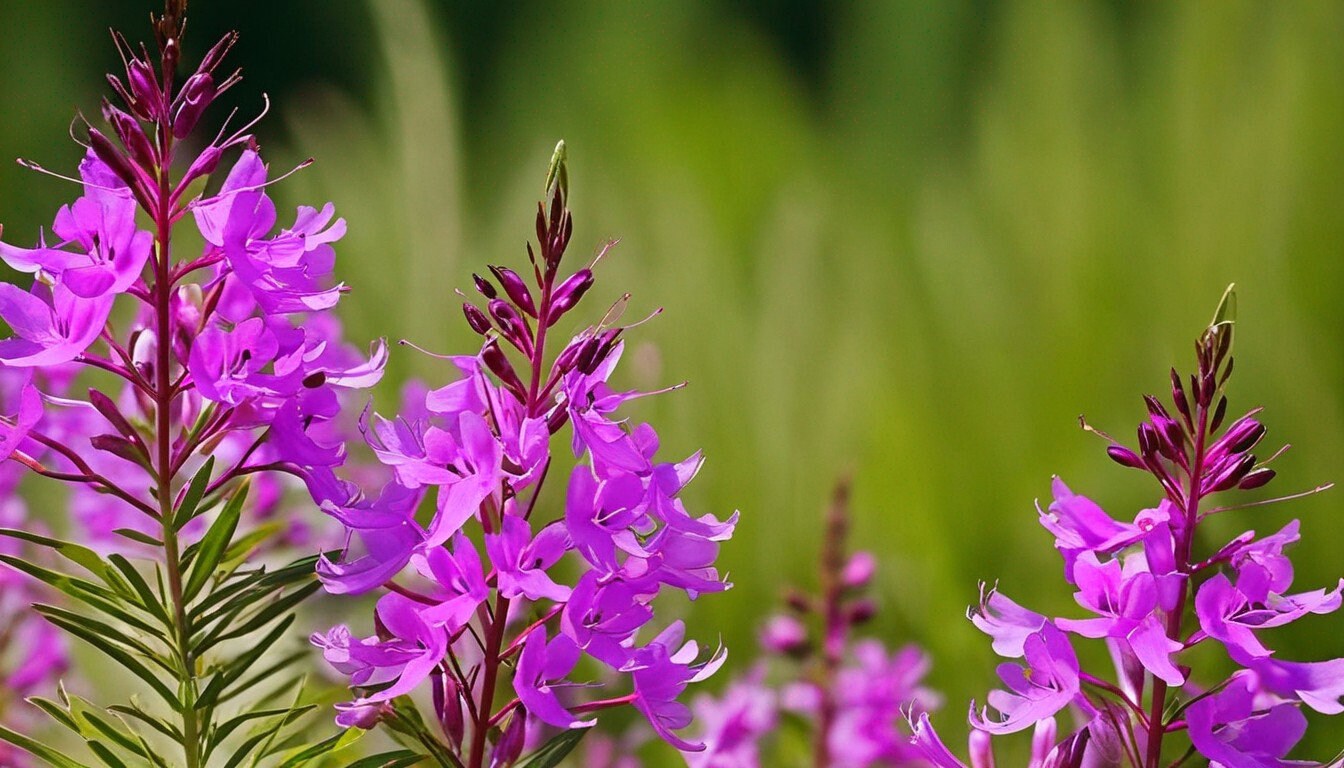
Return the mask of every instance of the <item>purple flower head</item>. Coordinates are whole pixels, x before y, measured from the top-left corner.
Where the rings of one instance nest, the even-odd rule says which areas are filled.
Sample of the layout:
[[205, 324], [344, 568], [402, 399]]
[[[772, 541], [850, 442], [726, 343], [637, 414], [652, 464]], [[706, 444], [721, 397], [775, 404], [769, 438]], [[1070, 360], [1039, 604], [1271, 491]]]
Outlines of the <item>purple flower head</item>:
[[13, 332], [13, 336], [0, 341], [0, 364], [16, 367], [44, 367], [69, 362], [81, 356], [100, 334], [112, 309], [113, 297], [109, 295], [93, 298], [79, 297], [61, 283], [51, 286], [35, 281], [31, 290], [26, 292], [11, 284], [0, 282], [0, 316]]
[[[644, 714], [660, 737], [683, 749], [693, 745], [675, 733], [690, 723], [690, 710], [679, 699], [688, 685], [707, 678], [722, 662], [722, 653], [701, 660], [697, 642], [683, 642], [681, 623], [658, 622], [658, 606], [675, 592], [690, 598], [728, 588], [715, 566], [720, 544], [731, 536], [736, 519], [690, 514], [680, 495], [700, 466], [699, 454], [677, 463], [661, 459], [655, 429], [617, 414], [638, 392], [619, 393], [607, 384], [620, 359], [620, 329], [604, 324], [582, 331], [559, 352], [546, 346], [553, 327], [575, 308], [593, 278], [587, 266], [567, 278], [559, 271], [571, 231], [563, 181], [554, 181], [538, 213], [533, 268], [521, 273], [497, 265], [473, 279], [485, 308], [468, 303], [463, 310], [470, 329], [484, 337], [477, 355], [447, 357], [449, 383], [417, 393], [398, 416], [384, 417], [367, 408], [358, 421], [364, 443], [390, 477], [381, 493], [366, 493], [335, 470], [347, 452], [339, 441], [327, 442], [314, 420], [330, 419], [329, 402], [300, 390], [300, 402], [317, 404], [295, 410], [284, 397], [270, 424], [301, 471], [315, 502], [348, 530], [345, 552], [319, 561], [319, 575], [329, 592], [351, 594], [383, 589], [372, 646], [385, 654], [364, 669], [344, 661], [350, 642], [313, 637], [356, 690], [355, 706], [428, 684], [447, 750], [470, 768], [509, 764], [549, 731], [588, 727], [595, 712], [628, 704]], [[246, 282], [263, 315], [287, 312], [306, 285], [298, 276], [323, 277], [327, 243], [339, 234], [339, 224], [327, 227], [330, 212], [301, 214], [298, 226], [273, 237], [274, 210], [260, 190], [265, 169], [246, 155], [219, 196], [197, 207], [197, 221], [231, 277]], [[275, 355], [229, 354], [209, 366], [255, 402], [267, 402], [284, 344]], [[246, 270], [259, 263], [279, 269], [276, 283], [250, 283]], [[322, 358], [300, 344], [304, 385]], [[552, 467], [556, 443], [567, 438], [579, 462], [560, 456], [561, 469]], [[592, 664], [599, 666], [598, 683], [572, 679]], [[383, 602], [393, 597], [400, 629], [391, 627]], [[324, 368], [324, 382], [343, 366], [335, 362]], [[240, 313], [257, 313], [235, 298]], [[224, 331], [239, 334], [242, 319]]]
[[999, 713], [1000, 717], [990, 718], [988, 709], [977, 711], [973, 701], [971, 711], [971, 724], [977, 729], [996, 734], [1006, 734], [1032, 727], [1039, 721], [1052, 717], [1074, 701], [1080, 691], [1079, 668], [1077, 658], [1065, 634], [1052, 624], [1046, 623], [1039, 632], [1027, 637], [1023, 645], [1025, 667], [1010, 663], [1000, 664], [997, 672], [1009, 690], [990, 691], [987, 704]]
[[[1209, 517], [1238, 507], [1207, 504], [1217, 494], [1260, 489], [1275, 475], [1252, 454], [1267, 432], [1256, 411], [1224, 428], [1232, 330], [1227, 300], [1197, 344], [1197, 372], [1187, 380], [1172, 371], [1172, 411], [1154, 397], [1145, 397], [1146, 420], [1139, 426], [1137, 451], [1089, 428], [1109, 441], [1108, 455], [1120, 465], [1148, 473], [1161, 491], [1160, 502], [1128, 523], [1118, 521], [1055, 479], [1053, 504], [1039, 516], [1064, 558], [1066, 580], [1075, 587], [1075, 600], [1089, 615], [1083, 618], [1041, 616], [992, 593], [970, 618], [992, 638], [996, 653], [1025, 660], [1025, 666], [1005, 664], [998, 669], [1008, 689], [990, 693], [989, 704], [1001, 717], [971, 710], [970, 725], [993, 736], [1037, 727], [1032, 763], [1045, 765], [1124, 764], [1147, 768], [1166, 764], [1175, 755], [1200, 756], [1213, 765], [1264, 768], [1287, 765], [1285, 757], [1306, 731], [1302, 705], [1330, 715], [1344, 711], [1344, 659], [1306, 662], [1279, 660], [1261, 639], [1261, 631], [1340, 609], [1344, 580], [1332, 588], [1289, 594], [1295, 571], [1284, 550], [1301, 536], [1296, 520], [1266, 538], [1247, 531], [1210, 550], [1198, 530]], [[1114, 665], [1114, 675], [1080, 668], [1068, 636], [1104, 640]], [[924, 718], [915, 724], [917, 745], [938, 765], [958, 765]], [[1058, 713], [1072, 708], [1084, 726], [1047, 751]], [[1240, 668], [1229, 677], [1191, 649], [1211, 644]], [[976, 736], [971, 763], [991, 760], [986, 737]]]
[[127, 185], [117, 177], [91, 149], [80, 164], [80, 175], [84, 182], [85, 194], [57, 213], [52, 229], [61, 242], [49, 247], [43, 242], [31, 250], [0, 243], [0, 259], [16, 270], [46, 276], [78, 298], [95, 299], [108, 295], [125, 293], [139, 280], [152, 248], [152, 234], [136, 227], [135, 217], [138, 206]]
[[1285, 759], [1290, 750], [1300, 741], [1307, 729], [1307, 720], [1296, 705], [1290, 702], [1270, 703], [1263, 701], [1252, 674], [1244, 672], [1235, 675], [1221, 690], [1199, 699], [1190, 705], [1187, 718], [1191, 742], [1201, 755], [1228, 768], [1283, 768], [1301, 763]]
[[722, 648], [703, 659], [699, 644], [693, 641], [684, 641], [684, 625], [678, 621], [672, 623], [646, 646], [636, 649], [627, 665], [634, 682], [634, 706], [644, 714], [662, 739], [682, 750], [699, 751], [704, 745], [689, 742], [676, 735], [675, 731], [685, 728], [692, 720], [690, 708], [677, 700], [688, 685], [708, 678], [725, 662], [727, 653]]

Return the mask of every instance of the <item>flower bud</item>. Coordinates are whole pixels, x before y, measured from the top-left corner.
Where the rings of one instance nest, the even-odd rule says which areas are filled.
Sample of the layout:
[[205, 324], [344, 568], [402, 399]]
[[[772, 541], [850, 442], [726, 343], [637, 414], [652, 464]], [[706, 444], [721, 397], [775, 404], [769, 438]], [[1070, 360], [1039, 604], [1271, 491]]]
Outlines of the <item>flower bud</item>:
[[1254, 447], [1266, 433], [1266, 428], [1259, 422], [1249, 417], [1245, 417], [1229, 428], [1223, 439], [1228, 453], [1241, 453]]
[[1276, 475], [1275, 470], [1265, 467], [1254, 470], [1246, 474], [1238, 484], [1238, 488], [1245, 490], [1252, 490], [1263, 486], [1270, 482]]
[[435, 712], [443, 731], [455, 748], [460, 748], [465, 732], [465, 725], [460, 687], [452, 676], [435, 671], [431, 676], [432, 684], [432, 701]]
[[133, 100], [130, 106], [148, 119], [155, 119], [160, 115], [162, 95], [152, 67], [148, 62], [137, 58], [132, 60], [127, 69], [127, 76]]
[[848, 588], [862, 588], [870, 582], [876, 570], [876, 560], [872, 553], [867, 551], [859, 551], [852, 554], [841, 573], [841, 581]]
[[877, 612], [877, 606], [875, 602], [865, 599], [856, 602], [850, 606], [847, 616], [848, 621], [851, 626], [859, 626], [867, 623], [873, 619]]
[[1188, 422], [1192, 420], [1192, 416], [1180, 376], [1174, 368], [1171, 369], [1172, 394], [1173, 401], [1178, 411]]
[[512, 305], [500, 299], [489, 300], [488, 307], [490, 313], [503, 333], [520, 346], [531, 347], [531, 330], [523, 319]]
[[468, 323], [472, 330], [479, 334], [484, 335], [488, 333], [491, 329], [491, 325], [488, 317], [476, 306], [468, 302], [464, 302], [462, 306], [463, 312]]
[[1207, 493], [1214, 493], [1226, 490], [1238, 484], [1250, 471], [1254, 466], [1257, 460], [1253, 454], [1244, 454], [1240, 455], [1232, 454], [1211, 473]]
[[1147, 468], [1142, 459], [1130, 449], [1118, 444], [1107, 447], [1107, 453], [1112, 459], [1123, 466], [1144, 470]]
[[572, 342], [559, 353], [554, 364], [555, 370], [561, 374], [565, 373], [572, 369], [575, 365], [579, 356], [589, 339], [587, 338], [581, 338]]
[[508, 358], [500, 348], [497, 341], [492, 339], [482, 348], [481, 356], [488, 369], [498, 377], [505, 386], [511, 390], [520, 401], [525, 399], [525, 388]]
[[392, 714], [392, 708], [390, 704], [385, 702], [363, 704], [351, 703], [339, 703], [334, 706], [338, 713], [336, 720], [337, 724], [345, 728], [355, 727], [364, 730], [371, 730], [388, 715]]
[[134, 190], [138, 188], [138, 176], [126, 156], [102, 133], [94, 128], [89, 128], [89, 135], [90, 144], [96, 156], [112, 170], [114, 174]]
[[197, 70], [198, 73], [206, 73], [213, 72], [238, 39], [238, 33], [234, 31], [226, 34], [210, 49], [202, 59]]
[[783, 654], [794, 654], [806, 648], [808, 644], [807, 632], [802, 623], [792, 616], [786, 615], [775, 615], [766, 622], [761, 632], [760, 641], [762, 648], [769, 652]]
[[521, 754], [524, 747], [525, 725], [526, 720], [521, 710], [515, 710], [492, 752], [491, 759], [491, 768], [501, 768], [512, 765]]
[[157, 163], [155, 150], [140, 125], [134, 118], [105, 101], [103, 105], [104, 118], [112, 125], [114, 131], [128, 151], [136, 164], [147, 172], [152, 172]]
[[489, 281], [484, 279], [480, 275], [473, 273], [473, 279], [476, 290], [488, 299], [493, 299], [497, 297], [497, 292], [493, 285]]
[[204, 111], [213, 100], [216, 94], [214, 79], [208, 72], [199, 72], [187, 80], [178, 96], [176, 112], [173, 118], [172, 129], [173, 136], [178, 139], [185, 138], [195, 127]]
[[521, 310], [532, 317], [536, 317], [537, 313], [533, 298], [523, 279], [515, 272], [504, 267], [490, 266], [489, 269], [499, 282], [509, 299]]
[[1221, 426], [1226, 414], [1227, 404], [1227, 398], [1223, 395], [1220, 399], [1215, 409], [1210, 425], [1210, 430], [1215, 432]]
[[551, 313], [548, 319], [548, 325], [552, 324], [577, 304], [592, 285], [594, 281], [593, 273], [588, 269], [583, 269], [575, 273], [568, 278], [556, 289], [551, 306]]
[[148, 459], [136, 444], [118, 435], [105, 434], [90, 437], [90, 445], [96, 450], [105, 452], [132, 463], [142, 466], [148, 466]]
[[1158, 439], [1156, 431], [1150, 423], [1144, 422], [1138, 426], [1137, 434], [1140, 447], [1140, 452], [1145, 459], [1152, 458], [1157, 451], [1158, 447]]

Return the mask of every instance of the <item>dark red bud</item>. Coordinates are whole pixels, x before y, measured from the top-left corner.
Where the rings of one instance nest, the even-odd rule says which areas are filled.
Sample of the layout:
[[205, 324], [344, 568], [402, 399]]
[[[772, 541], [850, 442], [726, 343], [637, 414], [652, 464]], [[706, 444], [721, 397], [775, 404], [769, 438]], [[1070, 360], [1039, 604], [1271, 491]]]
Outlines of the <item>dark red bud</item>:
[[1170, 416], [1166, 409], [1157, 398], [1151, 395], [1144, 395], [1143, 398], [1147, 409], [1150, 415], [1155, 416], [1159, 416], [1169, 420]]
[[157, 79], [151, 65], [146, 61], [134, 58], [127, 68], [127, 76], [134, 103], [131, 105], [149, 119], [155, 119], [160, 112], [162, 96]]
[[554, 366], [555, 370], [561, 374], [565, 373], [574, 368], [577, 362], [579, 356], [587, 339], [581, 339], [575, 341], [563, 349], [557, 357]]
[[530, 316], [536, 317], [537, 313], [533, 298], [523, 279], [515, 272], [504, 267], [490, 266], [490, 270], [499, 282], [508, 297], [517, 307]]
[[109, 103], [103, 102], [103, 115], [111, 125], [121, 142], [126, 147], [135, 163], [147, 172], [152, 173], [157, 164], [156, 154], [152, 145], [138, 121]]
[[1253, 447], [1263, 438], [1267, 431], [1263, 424], [1249, 418], [1245, 418], [1230, 428], [1224, 439], [1228, 440], [1227, 450], [1231, 453], [1241, 453]]
[[525, 400], [525, 389], [511, 363], [500, 348], [497, 341], [492, 339], [483, 348], [481, 354], [487, 368], [497, 376], [505, 386], [511, 390], [520, 401]]
[[432, 701], [435, 712], [443, 731], [453, 745], [460, 748], [465, 732], [465, 725], [459, 685], [452, 677], [441, 672], [435, 672], [431, 674], [432, 684]]
[[1255, 456], [1250, 454], [1244, 454], [1235, 458], [1229, 456], [1228, 460], [1216, 469], [1212, 480], [1206, 493], [1214, 493], [1226, 490], [1237, 485], [1250, 471], [1254, 467], [1256, 460]]
[[90, 144], [96, 155], [104, 163], [133, 190], [139, 188], [139, 178], [127, 157], [103, 134], [95, 128], [89, 128], [89, 135]]
[[790, 590], [785, 596], [785, 604], [792, 610], [800, 614], [807, 614], [813, 611], [814, 608], [813, 601], [809, 596], [796, 590]]
[[599, 337], [589, 337], [583, 341], [577, 354], [575, 361], [575, 367], [580, 371], [584, 373], [591, 373], [595, 366], [594, 359], [601, 346], [601, 341]]
[[144, 466], [148, 460], [144, 453], [132, 442], [121, 436], [107, 434], [90, 437], [90, 444], [96, 450], [106, 452], [135, 464]]
[[1210, 423], [1210, 430], [1216, 432], [1223, 422], [1226, 415], [1227, 407], [1227, 399], [1224, 395], [1219, 400]]
[[594, 280], [593, 273], [588, 269], [583, 269], [575, 273], [565, 280], [556, 290], [553, 297], [550, 316], [548, 318], [548, 325], [554, 324], [562, 315], [572, 309], [582, 298], [593, 284]]
[[463, 307], [463, 312], [470, 327], [477, 333], [483, 335], [487, 334], [491, 329], [491, 325], [488, 317], [476, 306], [468, 302], [464, 302]]
[[526, 720], [521, 709], [516, 708], [493, 750], [491, 756], [491, 766], [508, 766], [514, 764], [521, 754], [525, 744], [525, 724]]
[[477, 274], [473, 274], [473, 279], [476, 290], [488, 299], [493, 299], [497, 297], [497, 293], [492, 283]]
[[1139, 469], [1146, 469], [1146, 466], [1140, 457], [1128, 448], [1118, 444], [1109, 446], [1107, 450], [1108, 455], [1115, 461], [1123, 466]]
[[1158, 451], [1158, 439], [1156, 431], [1151, 424], [1146, 422], [1139, 425], [1137, 433], [1141, 454], [1146, 458], [1153, 456]]
[[89, 403], [123, 436], [134, 439], [139, 438], [137, 433], [112, 400], [103, 393], [95, 389], [88, 390]]
[[488, 302], [489, 313], [494, 318], [502, 336], [509, 340], [516, 347], [526, 355], [530, 355], [532, 350], [532, 335], [530, 327], [514, 307], [506, 301], [499, 299], [493, 299]]
[[872, 600], [861, 600], [856, 602], [849, 608], [848, 615], [848, 620], [851, 625], [861, 625], [871, 621], [877, 612], [877, 606]]
[[216, 68], [238, 39], [237, 31], [231, 31], [223, 36], [207, 53], [203, 58], [198, 68], [198, 73], [211, 72]]
[[547, 417], [547, 425], [549, 433], [553, 435], [560, 431], [567, 422], [569, 417], [569, 412], [567, 408], [561, 407], [556, 407]]
[[1192, 417], [1187, 398], [1182, 384], [1181, 377], [1173, 367], [1171, 370], [1172, 396], [1173, 402], [1177, 410], [1188, 422], [1192, 421]]
[[208, 72], [199, 72], [186, 81], [178, 98], [176, 113], [173, 118], [172, 131], [175, 138], [180, 139], [185, 138], [195, 127], [203, 113], [213, 100], [216, 94], [214, 79]]
[[1267, 467], [1263, 467], [1247, 473], [1243, 479], [1238, 483], [1238, 487], [1243, 490], [1251, 490], [1262, 487], [1271, 481], [1276, 475], [1275, 471]]
[[171, 37], [163, 44], [161, 57], [165, 70], [170, 73], [177, 70], [181, 52], [180, 45], [176, 37]]

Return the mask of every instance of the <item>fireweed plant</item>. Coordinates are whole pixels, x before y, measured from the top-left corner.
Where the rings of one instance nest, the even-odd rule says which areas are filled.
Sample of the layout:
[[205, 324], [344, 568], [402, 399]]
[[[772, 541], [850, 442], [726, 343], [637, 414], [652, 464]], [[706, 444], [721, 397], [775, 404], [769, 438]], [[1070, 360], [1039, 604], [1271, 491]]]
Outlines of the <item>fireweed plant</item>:
[[794, 591], [785, 598], [788, 609], [765, 622], [760, 639], [766, 657], [730, 684], [720, 697], [701, 695], [694, 700], [694, 710], [707, 750], [686, 756], [690, 768], [755, 768], [762, 765], [780, 765], [781, 730], [790, 718], [803, 724], [812, 751], [810, 764], [818, 768], [866, 768], [927, 765], [921, 750], [911, 744], [902, 713], [928, 711], [940, 704], [940, 697], [920, 683], [931, 665], [927, 654], [912, 644], [890, 653], [877, 638], [856, 638], [857, 631], [874, 617], [877, 608], [866, 592], [876, 570], [876, 559], [867, 551], [846, 552], [849, 487], [840, 483], [828, 511], [823, 548], [819, 560], [819, 590], [815, 595]]
[[[349, 528], [349, 544], [342, 557], [321, 560], [317, 572], [329, 593], [355, 595], [381, 589], [369, 636], [341, 626], [311, 638], [337, 670], [348, 675], [357, 697], [338, 708], [340, 725], [369, 729], [379, 722], [443, 766], [513, 766], [529, 745], [545, 742], [525, 763], [530, 766], [553, 766], [578, 742], [597, 711], [629, 704], [644, 715], [660, 739], [684, 751], [702, 747], [676, 734], [691, 722], [691, 710], [678, 700], [687, 685], [704, 679], [722, 664], [725, 654], [686, 640], [682, 621], [659, 621], [654, 599], [671, 592], [694, 598], [728, 588], [714, 566], [720, 542], [730, 537], [736, 521], [689, 513], [678, 496], [703, 463], [699, 452], [677, 462], [662, 459], [655, 429], [617, 417], [623, 404], [646, 393], [616, 390], [609, 381], [622, 355], [625, 327], [615, 324], [629, 297], [622, 298], [600, 321], [555, 345], [557, 334], [594, 283], [593, 269], [608, 248], [567, 276], [561, 270], [572, 231], [563, 143], [558, 146], [536, 216], [537, 249], [529, 244], [527, 277], [500, 265], [473, 279], [486, 307], [463, 303], [466, 322], [485, 339], [477, 354], [443, 358], [453, 380], [415, 401], [396, 419], [364, 414], [365, 440], [393, 477], [377, 495], [364, 496], [329, 470], [342, 448], [314, 444], [306, 468], [315, 500]], [[426, 691], [433, 717], [421, 717], [408, 694]], [[433, 512], [422, 526], [415, 514], [423, 496], [434, 494]], [[557, 508], [541, 498], [549, 483]]]
[[[1230, 768], [1312, 765], [1285, 759], [1308, 729], [1303, 706], [1328, 715], [1344, 712], [1344, 659], [1305, 663], [1278, 659], [1257, 633], [1341, 607], [1341, 587], [1289, 594], [1294, 569], [1284, 550], [1299, 539], [1298, 520], [1263, 538], [1249, 530], [1224, 543], [1202, 541], [1198, 530], [1210, 517], [1264, 502], [1206, 504], [1216, 494], [1264, 487], [1276, 474], [1252, 453], [1266, 433], [1256, 409], [1229, 424], [1224, 387], [1231, 372], [1234, 294], [1230, 288], [1212, 322], [1196, 343], [1197, 370], [1187, 381], [1171, 371], [1171, 411], [1154, 396], [1145, 397], [1148, 419], [1139, 426], [1137, 452], [1109, 438], [1108, 455], [1119, 464], [1150, 474], [1161, 488], [1161, 501], [1129, 521], [1117, 520], [1056, 478], [1051, 505], [1039, 517], [1064, 560], [1064, 574], [1085, 614], [1082, 618], [1049, 618], [1023, 608], [993, 589], [986, 592], [969, 618], [992, 639], [994, 652], [1011, 660], [997, 669], [1007, 688], [990, 692], [986, 709], [971, 708], [970, 763], [977, 768], [992, 766], [991, 739], [995, 736], [1032, 729], [1032, 766], [1127, 765], [1145, 768], [1176, 766], [1196, 758]], [[932, 762], [945, 768], [962, 767], [933, 730], [926, 714], [914, 715], [915, 742]], [[1103, 639], [1114, 663], [1114, 676], [1081, 669], [1072, 639]], [[1237, 669], [1227, 677], [1207, 668], [1209, 654], [1191, 655], [1198, 646], [1219, 647]], [[1072, 709], [1073, 725], [1059, 723], [1057, 714]]]
[[[270, 569], [257, 557], [280, 525], [250, 521], [273, 501], [258, 503], [248, 484], [272, 496], [274, 479], [300, 475], [307, 446], [335, 427], [340, 391], [368, 387], [380, 378], [386, 350], [380, 343], [368, 360], [341, 344], [328, 314], [345, 289], [331, 280], [335, 243], [346, 229], [331, 207], [299, 209], [293, 225], [276, 231], [277, 209], [265, 192], [268, 172], [247, 126], [203, 136], [197, 130], [205, 110], [240, 78], [219, 68], [237, 36], [225, 35], [192, 70], [181, 66], [185, 1], [171, 0], [154, 23], [155, 46], [134, 46], [114, 34], [126, 70], [108, 79], [119, 103], [103, 102], [104, 128], [85, 126], [86, 153], [78, 169], [82, 195], [57, 213], [52, 229], [31, 248], [0, 244], [0, 257], [12, 268], [35, 276], [29, 289], [0, 283], [0, 315], [12, 333], [0, 342], [5, 414], [0, 424], [0, 451], [9, 464], [72, 487], [71, 504], [94, 518], [83, 521], [100, 549], [43, 535], [13, 516], [8, 501], [2, 540], [49, 550], [41, 561], [0, 545], [0, 562], [61, 594], [66, 604], [33, 606], [46, 621], [104, 654], [103, 664], [80, 671], [100, 684], [118, 667], [133, 684], [128, 700], [103, 706], [60, 691], [56, 699], [28, 699], [79, 738], [89, 755], [77, 757], [1, 726], [0, 739], [56, 766], [308, 765], [350, 740], [340, 734], [314, 744], [306, 739], [301, 676], [291, 669], [306, 656], [302, 644], [284, 650], [296, 604], [318, 589], [312, 558]], [[2, 700], [29, 687], [13, 675], [41, 670], [41, 658], [10, 674]], [[216, 193], [205, 195], [206, 181], [228, 155], [234, 162]], [[40, 627], [8, 622], [0, 632], [42, 633]], [[201, 251], [181, 244], [188, 231], [205, 242]], [[12, 572], [5, 571], [0, 587], [9, 600]]]

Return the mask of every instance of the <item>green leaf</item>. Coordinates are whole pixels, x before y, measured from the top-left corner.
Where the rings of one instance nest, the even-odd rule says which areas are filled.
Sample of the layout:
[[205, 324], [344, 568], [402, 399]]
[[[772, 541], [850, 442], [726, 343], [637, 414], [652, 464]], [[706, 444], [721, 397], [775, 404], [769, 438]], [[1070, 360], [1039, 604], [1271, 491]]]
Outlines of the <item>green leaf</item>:
[[107, 707], [108, 711], [133, 718], [148, 725], [180, 745], [184, 738], [182, 733], [174, 724], [163, 721], [145, 712], [133, 703], [132, 705], [114, 705]]
[[163, 541], [150, 535], [134, 529], [126, 528], [118, 528], [113, 530], [113, 533], [128, 539], [157, 548], [163, 548]]
[[126, 558], [118, 554], [111, 554], [108, 559], [111, 564], [124, 576], [141, 600], [141, 607], [160, 619], [169, 629], [173, 629], [173, 623], [164, 607], [143, 577]]
[[100, 742], [95, 740], [88, 740], [85, 745], [109, 768], [127, 768], [126, 764], [117, 757], [114, 752]]
[[106, 581], [107, 566], [102, 557], [92, 549], [76, 544], [59, 540], [20, 530], [5, 528], [0, 528], [0, 536], [6, 536], [42, 546], [53, 550], [68, 560], [77, 564], [96, 576]]
[[[128, 653], [110, 642], [102, 633], [108, 633], [117, 636], [109, 627], [80, 616], [62, 611], [51, 606], [41, 605], [33, 605], [34, 609], [45, 616], [53, 624], [92, 645], [144, 681], [162, 698], [175, 709], [180, 706], [177, 696], [157, 677], [147, 668]], [[118, 636], [118, 639], [125, 641], [124, 637]]]
[[214, 573], [224, 552], [232, 539], [241, 515], [241, 509], [247, 495], [248, 485], [245, 483], [239, 486], [201, 541], [196, 558], [192, 563], [189, 577], [183, 595], [185, 601], [192, 600]]
[[399, 750], [391, 752], [387, 752], [362, 758], [346, 765], [345, 768], [404, 768], [424, 761], [426, 757], [409, 750]]
[[516, 765], [516, 768], [552, 768], [560, 763], [578, 744], [589, 732], [590, 728], [566, 730], [553, 738], [535, 752]]
[[214, 464], [214, 457], [212, 455], [192, 478], [174, 517], [173, 525], [175, 530], [179, 530], [202, 512], [207, 511], [200, 508], [200, 502], [209, 484]]
[[254, 644], [240, 655], [230, 661], [224, 669], [214, 675], [201, 693], [194, 706], [197, 710], [213, 706], [228, 686], [235, 682], [268, 650], [278, 641], [293, 623], [296, 617], [292, 613], [276, 626], [260, 641]]
[[53, 766], [57, 768], [85, 768], [85, 766], [54, 749], [0, 725], [0, 741], [5, 741], [26, 751]]
[[31, 704], [39, 708], [59, 723], [68, 729], [77, 733], [81, 732], [80, 726], [74, 719], [66, 708], [57, 702], [40, 696], [32, 696], [25, 699]]
[[262, 720], [278, 717], [284, 717], [282, 721], [276, 724], [274, 728], [278, 729], [317, 709], [317, 705], [310, 704], [295, 708], [281, 708], [246, 712], [227, 721], [211, 732], [208, 738], [204, 757], [208, 758], [215, 748], [224, 741], [238, 728], [247, 723], [256, 720]]
[[361, 738], [365, 732], [361, 730], [352, 728], [315, 744], [302, 749], [285, 759], [277, 768], [299, 768], [306, 765], [316, 758], [345, 748]]
[[[215, 632], [203, 639], [195, 649], [196, 655], [201, 655], [206, 650], [221, 642], [243, 637], [263, 627], [280, 616], [286, 613], [320, 589], [321, 585], [315, 581], [291, 592], [271, 603], [241, 624], [221, 634]], [[226, 621], [221, 623], [219, 629], [227, 628], [232, 622]]]
[[137, 617], [119, 603], [123, 598], [119, 595], [90, 581], [48, 570], [19, 558], [7, 555], [0, 555], [0, 562], [10, 566], [97, 610], [102, 613], [116, 618], [153, 636], [162, 638], [160, 629]]

